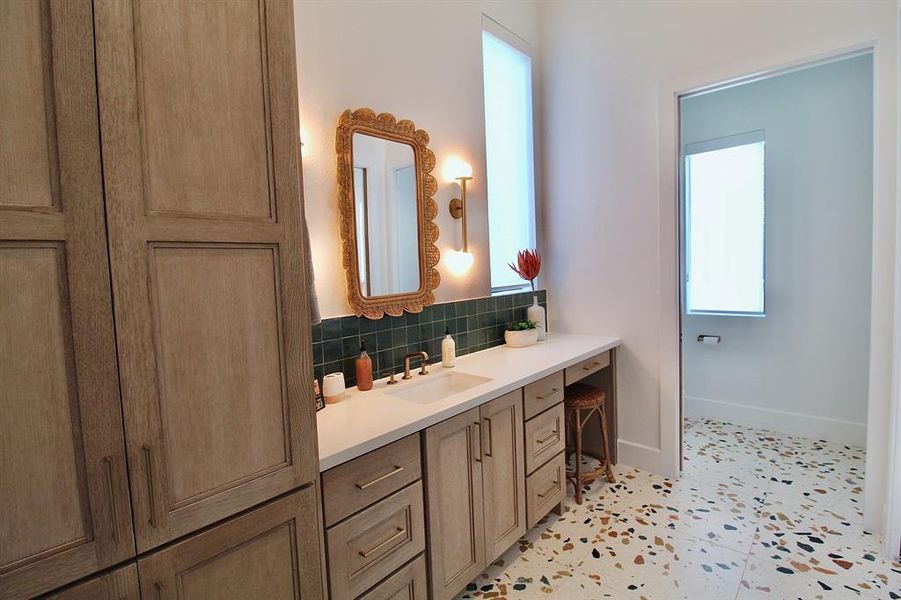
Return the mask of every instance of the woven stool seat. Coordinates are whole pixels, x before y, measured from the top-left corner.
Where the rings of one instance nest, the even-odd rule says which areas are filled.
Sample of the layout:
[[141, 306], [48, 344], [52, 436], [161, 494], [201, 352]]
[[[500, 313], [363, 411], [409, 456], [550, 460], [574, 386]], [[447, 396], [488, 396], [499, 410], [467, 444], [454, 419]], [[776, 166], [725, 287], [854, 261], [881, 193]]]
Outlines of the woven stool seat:
[[[573, 470], [567, 469], [566, 478], [574, 484], [576, 504], [582, 504], [584, 486], [605, 475], [609, 483], [616, 483], [608, 453], [609, 443], [607, 428], [607, 420], [605, 407], [606, 395], [602, 389], [588, 384], [577, 382], [566, 387], [564, 393], [564, 401], [566, 428], [566, 457], [574, 456]], [[599, 422], [602, 444], [602, 456], [594, 456], [601, 463], [598, 467], [589, 471], [583, 471], [582, 460], [583, 454], [591, 456], [591, 454], [583, 449], [583, 432], [589, 421], [594, 415]]]
[[565, 395], [564, 402], [566, 408], [592, 408], [604, 405], [606, 398], [605, 392], [597, 387], [582, 383], [575, 383], [565, 388]]

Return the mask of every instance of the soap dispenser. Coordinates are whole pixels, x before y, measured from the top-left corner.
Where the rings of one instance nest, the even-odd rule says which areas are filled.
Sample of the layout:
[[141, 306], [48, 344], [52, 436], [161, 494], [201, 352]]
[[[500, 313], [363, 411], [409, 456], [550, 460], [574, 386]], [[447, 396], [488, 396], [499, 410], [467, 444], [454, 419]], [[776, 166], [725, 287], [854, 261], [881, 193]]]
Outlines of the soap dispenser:
[[373, 383], [372, 362], [365, 348], [365, 340], [362, 340], [360, 350], [361, 353], [355, 364], [357, 386], [360, 391], [367, 391], [372, 389]]
[[442, 341], [441, 347], [442, 357], [442, 366], [446, 368], [454, 367], [456, 355], [455, 342], [450, 333], [449, 328], [447, 328], [445, 332], [445, 337]]

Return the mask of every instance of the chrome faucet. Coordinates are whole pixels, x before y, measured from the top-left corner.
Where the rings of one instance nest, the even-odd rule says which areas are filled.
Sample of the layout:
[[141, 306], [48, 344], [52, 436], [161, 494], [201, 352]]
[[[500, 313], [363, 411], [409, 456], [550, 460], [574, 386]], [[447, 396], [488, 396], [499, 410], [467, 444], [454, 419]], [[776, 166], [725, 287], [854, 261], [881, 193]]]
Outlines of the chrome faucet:
[[412, 379], [411, 371], [410, 360], [414, 358], [421, 358], [421, 367], [419, 373], [421, 375], [429, 374], [427, 368], [429, 356], [425, 351], [421, 351], [409, 354], [408, 354], [403, 357], [404, 372], [402, 379], [407, 380]]

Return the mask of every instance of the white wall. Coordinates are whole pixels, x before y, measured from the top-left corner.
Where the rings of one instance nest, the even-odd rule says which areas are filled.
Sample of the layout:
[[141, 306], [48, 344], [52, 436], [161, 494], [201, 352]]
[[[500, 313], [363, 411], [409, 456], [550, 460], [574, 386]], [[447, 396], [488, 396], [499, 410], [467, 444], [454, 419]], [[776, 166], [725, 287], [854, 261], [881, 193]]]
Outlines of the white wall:
[[543, 91], [545, 238], [551, 318], [557, 329], [621, 334], [626, 343], [619, 355], [619, 448], [622, 461], [673, 475], [678, 469], [678, 331], [675, 167], [676, 133], [674, 93], [869, 43], [876, 43], [876, 193], [875, 210], [871, 359], [866, 508], [868, 526], [878, 529], [885, 481], [891, 344], [894, 250], [897, 56], [895, 4], [890, 2], [613, 2], [555, 2], [540, 5]]
[[[683, 320], [683, 372], [686, 415], [706, 417], [820, 439], [863, 445], [866, 437], [872, 249], [873, 98], [872, 55], [864, 55], [684, 99], [681, 106], [681, 133], [682, 145], [758, 130], [766, 131], [766, 316], [762, 318], [686, 315]], [[697, 343], [699, 334], [721, 335], [722, 343], [714, 346]]]
[[337, 209], [336, 161], [334, 147], [336, 121], [344, 109], [366, 107], [410, 120], [430, 135], [430, 147], [438, 157], [434, 174], [440, 184], [435, 198], [438, 204], [439, 249], [442, 253], [461, 246], [461, 222], [450, 217], [447, 203], [460, 192], [457, 185], [442, 178], [442, 163], [453, 154], [472, 164], [475, 178], [468, 187], [469, 244], [476, 257], [472, 271], [458, 279], [439, 264], [442, 281], [435, 294], [438, 302], [488, 295], [489, 291], [483, 95], [481, 52], [481, 19], [484, 12], [531, 44], [537, 41], [537, 12], [533, 2], [448, 0], [429, 2], [402, 0], [391, 2], [294, 0], [295, 20], [305, 201], [320, 307], [323, 318], [351, 313], [346, 297]]

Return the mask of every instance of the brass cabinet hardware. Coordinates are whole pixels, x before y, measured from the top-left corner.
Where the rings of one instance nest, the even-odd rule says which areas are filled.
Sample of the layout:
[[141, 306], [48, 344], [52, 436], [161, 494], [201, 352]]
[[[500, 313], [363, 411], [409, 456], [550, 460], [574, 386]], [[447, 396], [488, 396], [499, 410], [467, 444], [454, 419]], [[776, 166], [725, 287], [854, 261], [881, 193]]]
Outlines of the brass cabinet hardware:
[[537, 394], [536, 399], [540, 400], [544, 400], [559, 392], [559, 388], [552, 388], [550, 391], [542, 395], [538, 395]]
[[485, 449], [483, 453], [485, 457], [491, 457], [493, 449], [493, 431], [491, 419], [492, 418], [486, 417], [484, 419], [486, 427], [487, 441], [487, 449]]
[[149, 525], [156, 527], [155, 489], [154, 483], [151, 447], [143, 444], [142, 448], [144, 456], [146, 482], [148, 499], [149, 514]]
[[559, 480], [553, 482], [551, 486], [543, 493], [537, 494], [537, 498], [544, 498], [550, 495], [559, 489]]
[[538, 445], [539, 444], [544, 444], [548, 442], [557, 438], [558, 436], [558, 431], [555, 429], [547, 436], [541, 439], [537, 440]]
[[407, 532], [405, 528], [398, 527], [396, 532], [392, 535], [369, 550], [367, 551], [359, 551], [359, 555], [364, 558], [367, 558], [406, 534]]
[[474, 461], [477, 463], [481, 463], [482, 459], [482, 453], [481, 430], [481, 426], [480, 422], [476, 422], [472, 424], [479, 429], [471, 438], [478, 441], [478, 449], [473, 451]]
[[361, 490], [364, 490], [387, 479], [404, 471], [404, 467], [395, 465], [393, 470], [374, 479], [362, 484], [358, 483], [354, 486]]
[[118, 543], [120, 541], [118, 509], [116, 492], [114, 484], [112, 458], [109, 456], [103, 456], [104, 463], [108, 497], [110, 505], [110, 516], [112, 528], [112, 533], [114, 541]]

